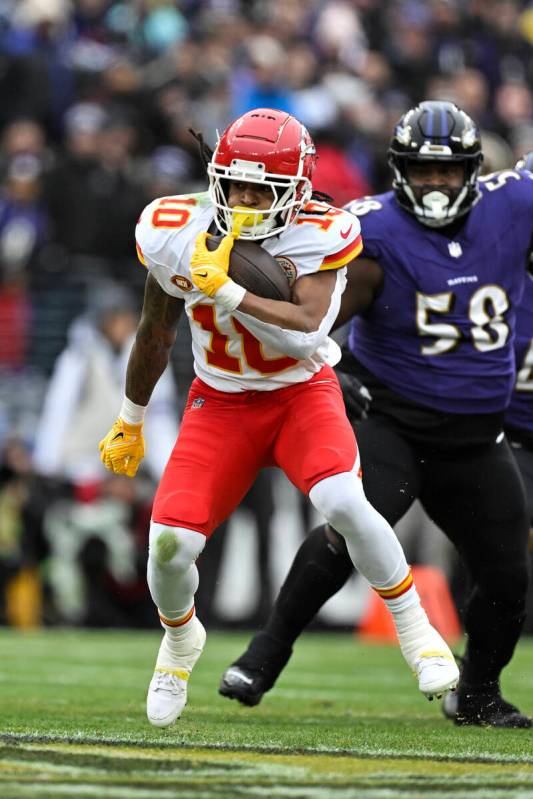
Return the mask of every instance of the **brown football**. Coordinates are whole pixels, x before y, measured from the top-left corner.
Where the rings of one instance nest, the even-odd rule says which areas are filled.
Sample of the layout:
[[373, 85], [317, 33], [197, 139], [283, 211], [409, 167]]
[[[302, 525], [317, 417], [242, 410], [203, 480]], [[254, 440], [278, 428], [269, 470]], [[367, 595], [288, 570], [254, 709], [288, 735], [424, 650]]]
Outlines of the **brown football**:
[[[252, 241], [236, 240], [233, 246], [230, 257], [229, 276], [237, 283], [255, 295], [265, 298], [277, 300], [290, 301], [291, 295], [291, 288], [286, 274], [282, 267], [275, 258], [258, 244]], [[209, 250], [216, 249], [221, 240], [221, 236], [212, 236], [207, 238], [207, 246]]]

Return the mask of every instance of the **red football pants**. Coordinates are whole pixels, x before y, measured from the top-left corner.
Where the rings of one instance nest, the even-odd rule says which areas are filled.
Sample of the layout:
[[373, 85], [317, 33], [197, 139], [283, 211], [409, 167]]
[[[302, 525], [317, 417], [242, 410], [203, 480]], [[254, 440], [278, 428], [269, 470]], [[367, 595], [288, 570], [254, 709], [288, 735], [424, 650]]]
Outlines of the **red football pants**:
[[260, 468], [274, 465], [279, 466], [295, 486], [307, 495], [314, 484], [329, 476], [352, 470], [357, 459], [357, 446], [352, 428], [346, 416], [342, 395], [335, 373], [328, 365], [308, 381], [273, 391], [248, 391], [237, 394], [217, 391], [196, 378], [191, 387], [178, 438], [157, 490], [153, 508], [153, 521], [188, 528], [209, 536], [236, 508], [250, 488]]

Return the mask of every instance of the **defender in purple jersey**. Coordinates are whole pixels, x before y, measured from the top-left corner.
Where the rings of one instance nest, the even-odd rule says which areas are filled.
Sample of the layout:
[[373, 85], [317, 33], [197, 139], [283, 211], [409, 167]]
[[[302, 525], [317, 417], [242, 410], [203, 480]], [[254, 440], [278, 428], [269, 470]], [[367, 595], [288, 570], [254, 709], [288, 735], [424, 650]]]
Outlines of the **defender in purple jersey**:
[[[508, 438], [514, 442], [523, 443], [525, 447], [533, 451], [533, 276], [527, 279], [522, 300], [516, 312], [515, 354], [516, 358], [516, 378], [511, 400], [505, 414], [505, 427]], [[530, 516], [533, 518], [533, 508]]]
[[[527, 281], [522, 302], [517, 311], [517, 322], [515, 348], [517, 363], [517, 377], [510, 405], [505, 416], [505, 430], [523, 480], [526, 493], [528, 515], [530, 526], [529, 540], [530, 558], [530, 568], [533, 569], [533, 278]], [[528, 633], [533, 633], [533, 585], [530, 585], [526, 603], [526, 619], [524, 630]]]
[[[520, 470], [525, 485], [530, 531], [529, 543], [530, 553], [530, 565], [533, 565], [533, 277], [527, 280], [522, 301], [517, 310], [517, 318], [515, 342], [516, 365], [517, 373], [515, 385], [510, 404], [505, 414], [505, 430]], [[530, 585], [526, 606], [527, 616], [524, 630], [533, 634], [533, 586]], [[527, 152], [516, 165], [517, 169], [525, 169], [533, 174], [533, 152]]]
[[[356, 200], [347, 207], [360, 219], [365, 250], [350, 268], [338, 324], [353, 319], [341, 364], [347, 408], [361, 406], [361, 384], [367, 387], [373, 399], [368, 414], [357, 423], [364, 487], [371, 504], [394, 526], [416, 498], [456, 546], [471, 577], [473, 589], [462, 617], [468, 638], [454, 716], [455, 723], [527, 728], [532, 720], [502, 698], [499, 685], [501, 671], [510, 660], [523, 625], [528, 576], [526, 500], [518, 469], [503, 431], [505, 409], [511, 397], [515, 377], [514, 342], [517, 308], [522, 300], [533, 239], [533, 176], [526, 170], [509, 170], [478, 178], [482, 155], [479, 133], [473, 121], [452, 103], [429, 101], [409, 110], [397, 124], [388, 153], [394, 177], [392, 192]], [[352, 568], [341, 539], [329, 526], [318, 527], [302, 544], [265, 627], [221, 679], [221, 694], [255, 705], [272, 686], [291, 655], [293, 642], [327, 599], [343, 586]]]

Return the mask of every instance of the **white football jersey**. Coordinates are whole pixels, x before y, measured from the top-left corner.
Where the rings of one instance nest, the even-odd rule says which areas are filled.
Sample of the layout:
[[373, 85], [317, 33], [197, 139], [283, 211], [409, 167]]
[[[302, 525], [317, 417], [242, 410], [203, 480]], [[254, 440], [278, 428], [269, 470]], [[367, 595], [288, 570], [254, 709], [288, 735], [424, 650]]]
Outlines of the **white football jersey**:
[[239, 392], [245, 390], [273, 390], [307, 380], [327, 363], [334, 365], [340, 358], [338, 346], [328, 335], [340, 305], [340, 297], [346, 285], [346, 271], [343, 267], [360, 253], [362, 246], [359, 221], [355, 216], [322, 203], [310, 202], [289, 227], [278, 236], [265, 239], [261, 245], [280, 262], [292, 284], [299, 277], [328, 269], [337, 269], [337, 279], [328, 314], [331, 318], [318, 349], [311, 357], [300, 361], [283, 353], [283, 336], [289, 332], [276, 327], [280, 343], [279, 351], [263, 342], [245, 326], [250, 317], [237, 311], [229, 313], [195, 287], [190, 276], [190, 260], [198, 234], [209, 229], [214, 219], [214, 210], [207, 192], [158, 198], [144, 209], [136, 227], [137, 252], [141, 262], [151, 273], [165, 292], [184, 300], [191, 330], [195, 373], [209, 385], [224, 392]]

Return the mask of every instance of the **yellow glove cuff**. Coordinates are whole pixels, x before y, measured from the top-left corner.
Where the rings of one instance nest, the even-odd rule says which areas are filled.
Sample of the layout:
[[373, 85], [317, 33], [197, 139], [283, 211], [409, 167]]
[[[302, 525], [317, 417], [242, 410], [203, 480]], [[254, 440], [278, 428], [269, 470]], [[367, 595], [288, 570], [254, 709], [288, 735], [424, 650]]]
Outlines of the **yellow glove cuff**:
[[120, 421], [122, 430], [129, 435], [138, 436], [142, 431], [143, 426], [143, 422], [138, 423], [134, 424], [126, 422], [122, 417], [118, 417], [117, 421]]
[[246, 289], [230, 279], [218, 289], [215, 295], [215, 300], [216, 304], [222, 307], [230, 313], [237, 309], [241, 303], [246, 293]]

